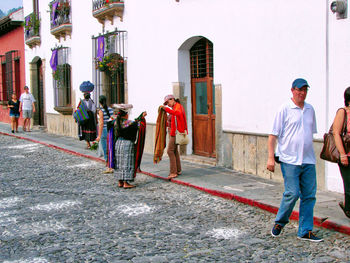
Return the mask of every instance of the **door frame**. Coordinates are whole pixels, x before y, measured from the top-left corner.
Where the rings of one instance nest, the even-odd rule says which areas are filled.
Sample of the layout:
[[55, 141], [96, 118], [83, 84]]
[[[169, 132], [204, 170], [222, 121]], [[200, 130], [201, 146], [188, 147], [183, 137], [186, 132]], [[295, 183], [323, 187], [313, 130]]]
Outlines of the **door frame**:
[[[192, 106], [191, 104], [192, 112], [192, 127], [193, 153], [198, 155], [215, 158], [216, 156], [216, 127], [215, 120], [216, 118], [214, 112], [215, 106], [215, 102], [213, 96], [215, 89], [213, 81], [213, 65], [211, 70], [210, 67], [210, 61], [213, 61], [213, 57], [209, 57], [214, 55], [209, 52], [209, 43], [213, 43], [206, 38], [201, 38], [195, 42], [190, 49], [190, 53], [193, 46], [199, 41], [205, 39], [206, 43], [205, 48], [205, 76], [195, 77], [192, 76], [192, 69], [190, 69], [191, 87], [191, 98]], [[207, 100], [208, 114], [201, 116], [196, 114], [197, 103], [195, 93], [196, 95], [196, 83], [200, 82], [206, 82], [207, 92]], [[195, 133], [196, 129], [195, 125], [196, 119], [207, 121], [207, 131], [205, 132], [206, 136], [211, 136], [211, 140], [210, 143], [204, 142], [202, 146], [203, 150], [199, 149], [196, 149], [195, 138]], [[197, 61], [197, 75], [199, 69]], [[191, 60], [191, 54], [190, 57]]]

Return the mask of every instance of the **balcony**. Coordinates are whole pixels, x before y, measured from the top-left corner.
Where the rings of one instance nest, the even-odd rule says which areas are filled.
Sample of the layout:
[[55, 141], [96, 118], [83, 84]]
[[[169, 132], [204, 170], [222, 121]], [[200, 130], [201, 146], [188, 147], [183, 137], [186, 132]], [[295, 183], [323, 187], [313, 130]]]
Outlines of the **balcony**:
[[124, 6], [124, 0], [92, 0], [93, 8], [93, 16], [102, 24], [104, 24], [105, 20], [110, 20], [112, 25], [113, 25], [113, 20], [114, 16], [118, 16], [122, 22], [123, 18]]
[[56, 1], [52, 1], [49, 5], [50, 9], [50, 18], [51, 31], [50, 29], [51, 34], [55, 36], [59, 41], [62, 36], [65, 40], [67, 35], [71, 36], [72, 29], [71, 16], [71, 5], [70, 0], [54, 0]]
[[35, 13], [31, 13], [31, 14], [25, 17], [25, 26], [24, 24], [25, 30], [25, 44], [32, 48], [36, 46], [41, 44], [40, 29], [40, 17], [39, 15]]

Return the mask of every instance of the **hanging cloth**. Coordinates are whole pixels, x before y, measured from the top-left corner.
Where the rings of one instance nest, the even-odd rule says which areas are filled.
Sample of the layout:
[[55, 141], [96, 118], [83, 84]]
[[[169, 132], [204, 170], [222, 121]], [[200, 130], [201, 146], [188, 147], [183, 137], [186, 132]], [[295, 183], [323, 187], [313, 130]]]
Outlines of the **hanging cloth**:
[[139, 123], [137, 138], [135, 145], [135, 168], [134, 177], [135, 177], [137, 172], [140, 170], [140, 166], [144, 149], [145, 140], [146, 128], [146, 121], [142, 113], [141, 114], [135, 121], [138, 121]]
[[158, 164], [161, 160], [166, 146], [166, 134], [167, 120], [167, 116], [166, 111], [162, 110], [161, 106], [158, 109], [158, 115], [156, 125], [155, 143], [154, 152], [153, 162]]

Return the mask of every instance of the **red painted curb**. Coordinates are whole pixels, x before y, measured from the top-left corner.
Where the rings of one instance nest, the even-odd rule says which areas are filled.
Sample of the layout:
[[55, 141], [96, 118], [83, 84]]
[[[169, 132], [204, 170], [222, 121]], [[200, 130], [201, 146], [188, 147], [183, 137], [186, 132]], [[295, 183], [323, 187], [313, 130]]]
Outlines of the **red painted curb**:
[[[216, 196], [226, 199], [231, 200], [235, 200], [242, 203], [252, 206], [257, 207], [261, 209], [272, 213], [277, 214], [279, 208], [268, 204], [251, 199], [245, 198], [234, 194], [206, 188], [194, 185], [190, 183], [185, 182], [175, 179], [169, 179], [144, 171], [139, 172], [158, 179], [169, 181], [174, 183], [190, 187], [207, 193]], [[350, 227], [348, 226], [338, 224], [329, 220], [317, 217], [314, 217], [314, 225], [320, 227], [332, 230], [346, 234], [350, 236]], [[56, 149], [66, 152], [70, 154], [79, 156], [101, 162], [105, 162], [103, 159], [84, 154], [66, 149], [61, 147], [31, 139], [23, 137], [2, 132], [0, 132], [1, 135], [5, 135], [14, 137], [20, 139], [22, 139], [37, 143]], [[299, 212], [293, 211], [290, 217], [290, 220], [298, 221], [299, 217]]]

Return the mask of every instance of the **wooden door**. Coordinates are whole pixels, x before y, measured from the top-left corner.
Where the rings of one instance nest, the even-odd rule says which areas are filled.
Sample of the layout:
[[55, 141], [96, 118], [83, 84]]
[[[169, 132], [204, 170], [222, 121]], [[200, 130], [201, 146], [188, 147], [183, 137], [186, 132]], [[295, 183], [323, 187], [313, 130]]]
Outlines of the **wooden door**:
[[193, 148], [194, 154], [210, 157], [216, 157], [215, 146], [215, 96], [213, 84], [213, 51], [211, 42], [203, 37], [190, 49], [191, 65], [191, 82], [193, 129]]

